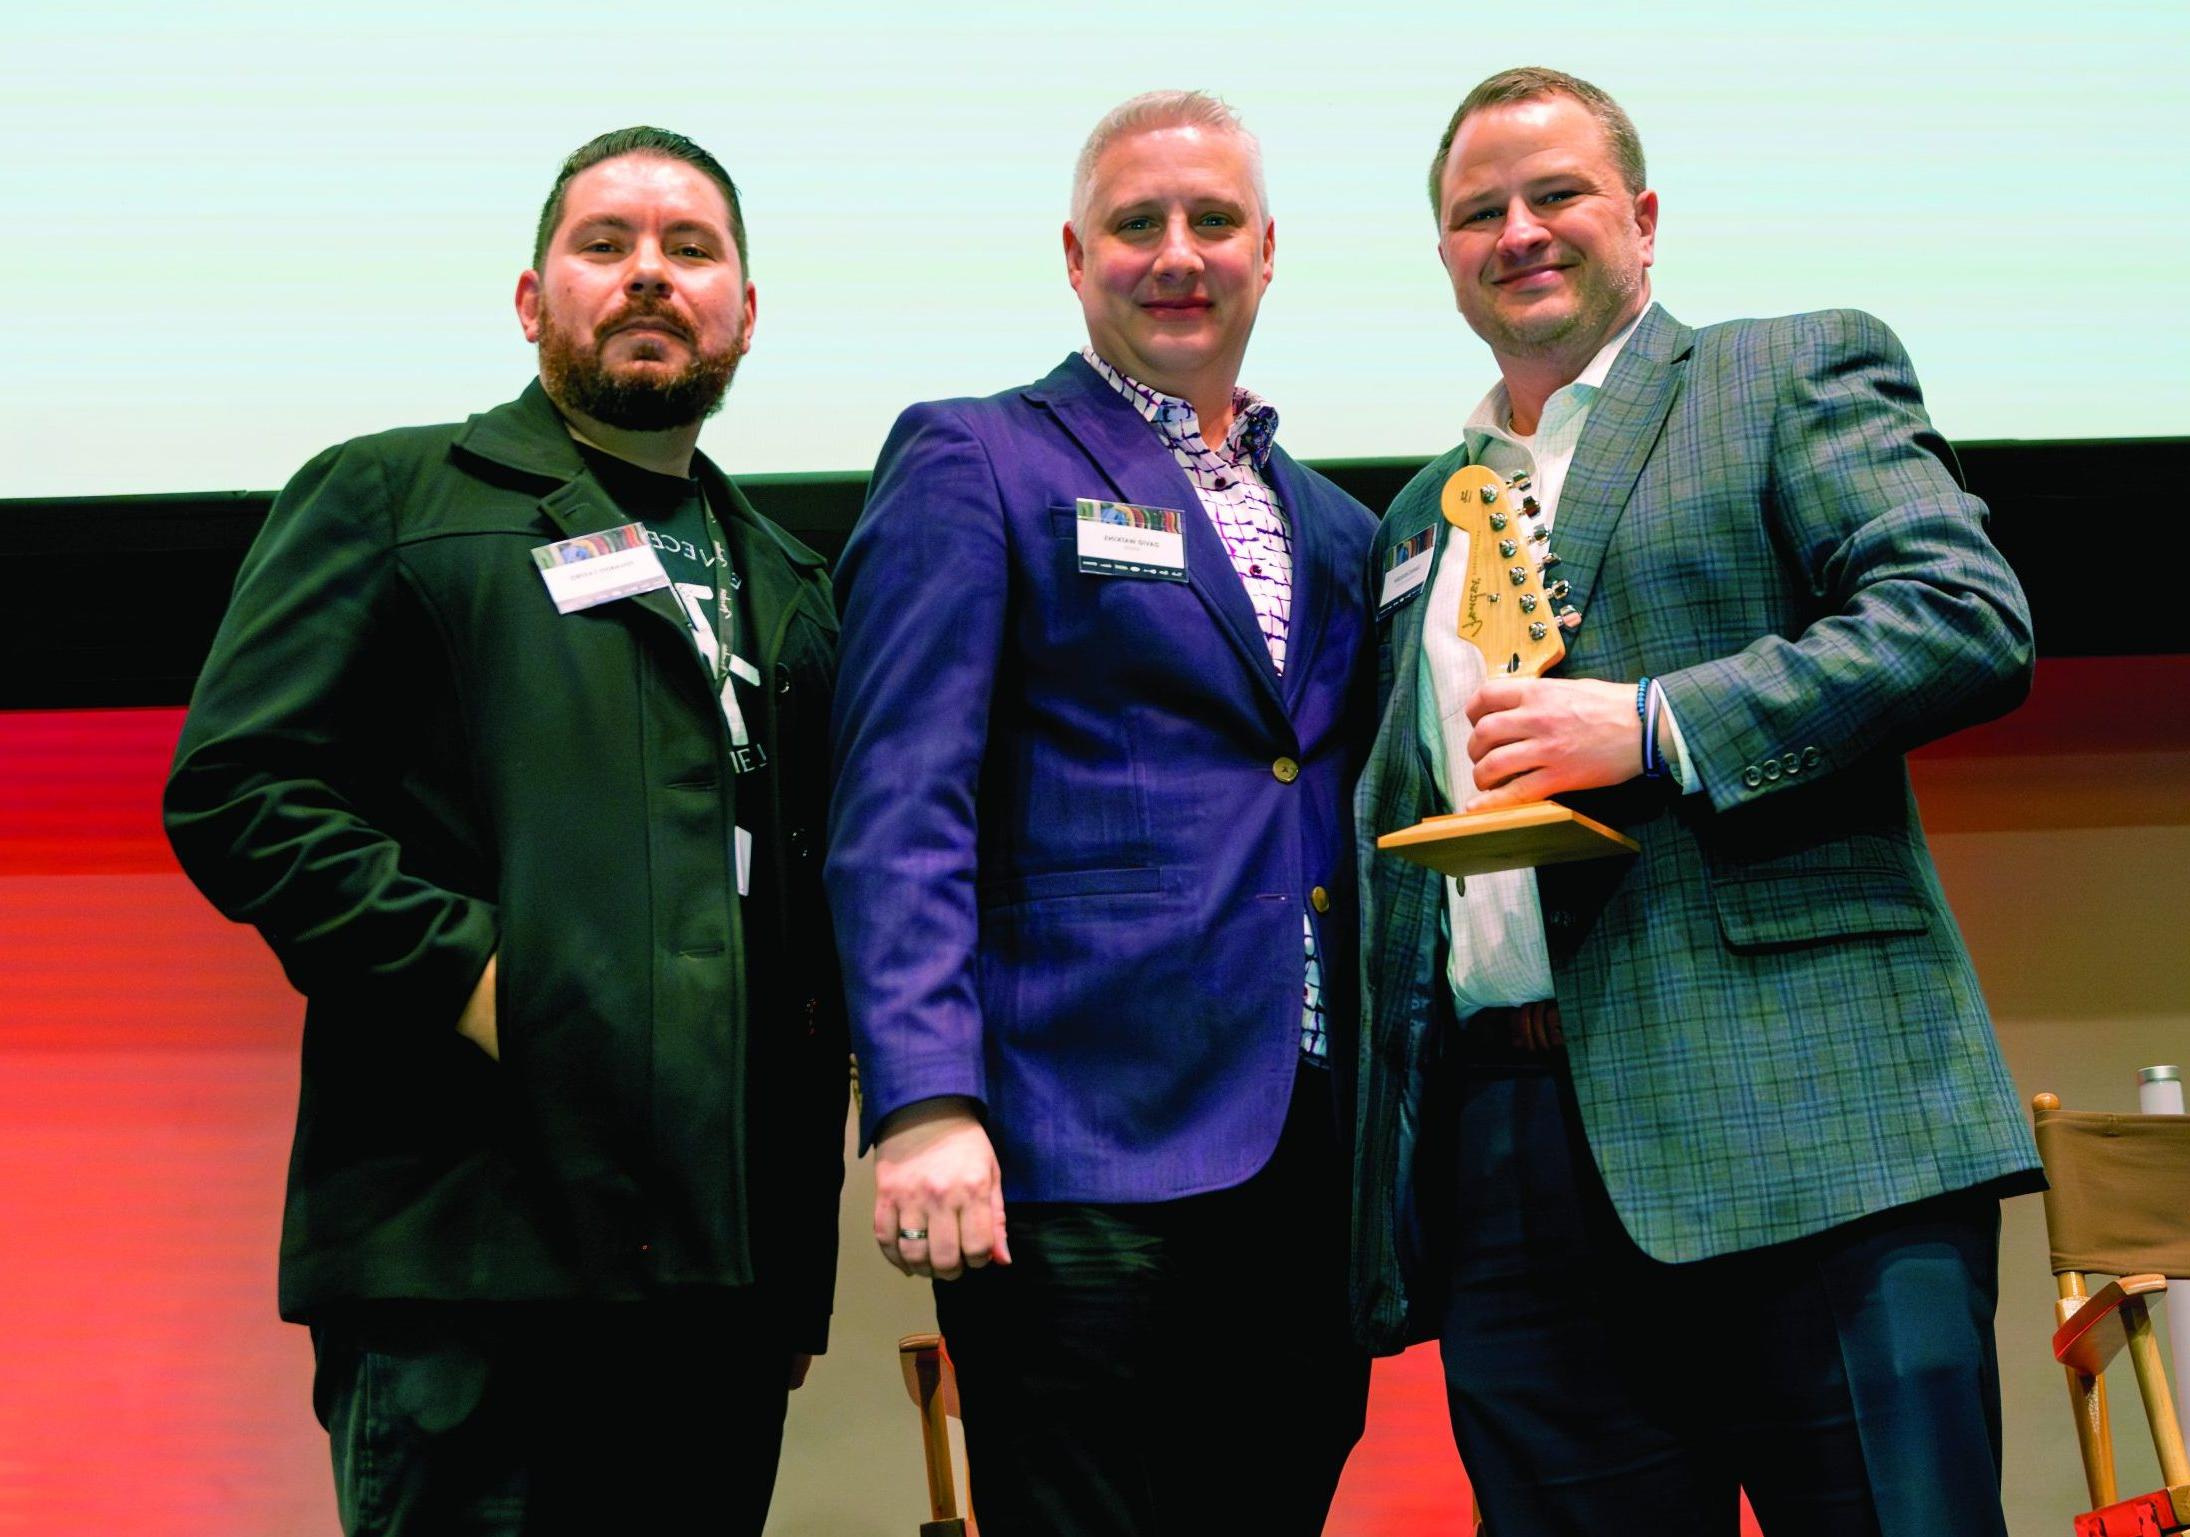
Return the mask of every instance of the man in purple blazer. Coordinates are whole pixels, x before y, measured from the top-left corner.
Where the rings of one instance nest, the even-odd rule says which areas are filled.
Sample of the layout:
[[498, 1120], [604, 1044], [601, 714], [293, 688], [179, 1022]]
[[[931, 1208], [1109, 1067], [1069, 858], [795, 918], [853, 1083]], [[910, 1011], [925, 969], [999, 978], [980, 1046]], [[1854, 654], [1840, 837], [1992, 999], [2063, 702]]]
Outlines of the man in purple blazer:
[[1366, 743], [1365, 560], [1376, 522], [1363, 507], [1275, 446], [1275, 410], [1235, 383], [1275, 251], [1257, 145], [1225, 104], [1195, 92], [1128, 100], [1100, 123], [1081, 154], [1063, 245], [1090, 342], [1038, 383], [991, 397], [915, 405], [895, 424], [835, 580], [843, 617], [828, 888], [840, 926], [864, 1091], [862, 1137], [877, 1149], [876, 1239], [891, 1264], [936, 1279], [938, 1315], [955, 1359], [985, 1533], [1316, 1532], [1361, 1423], [1368, 1371], [1346, 1328], [1343, 1157], [1352, 1091], [1326, 1063], [1351, 1063], [1357, 966], [1347, 793]]

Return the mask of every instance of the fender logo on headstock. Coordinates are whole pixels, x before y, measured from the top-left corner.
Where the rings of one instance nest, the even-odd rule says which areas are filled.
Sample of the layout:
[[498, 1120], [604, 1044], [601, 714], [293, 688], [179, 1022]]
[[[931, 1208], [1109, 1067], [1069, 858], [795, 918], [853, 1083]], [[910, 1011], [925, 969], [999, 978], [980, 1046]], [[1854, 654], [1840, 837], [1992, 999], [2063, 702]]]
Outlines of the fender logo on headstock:
[[1542, 574], [1559, 559], [1546, 548], [1539, 558], [1529, 547], [1545, 547], [1549, 532], [1534, 522], [1539, 509], [1525, 473], [1508, 482], [1486, 467], [1474, 464], [1452, 474], [1441, 492], [1441, 507], [1447, 522], [1466, 534], [1466, 587], [1457, 632], [1484, 654], [1486, 672], [1539, 676], [1564, 658], [1563, 632], [1580, 621], [1572, 607], [1552, 608], [1566, 594], [1566, 582], [1545, 586]]
[[[1458, 636], [1482, 653], [1487, 672], [1538, 676], [1564, 658], [1563, 633], [1580, 623], [1577, 609], [1564, 603], [1570, 584], [1560, 579], [1545, 585], [1544, 572], [1558, 561], [1548, 550], [1548, 529], [1535, 522], [1539, 508], [1525, 473], [1506, 482], [1484, 466], [1470, 466], [1451, 475], [1441, 491], [1442, 514], [1466, 543], [1463, 557], [1448, 542], [1446, 559], [1464, 559], [1465, 595], [1457, 623]], [[1430, 815], [1412, 826], [1380, 835], [1376, 846], [1450, 877], [1464, 879], [1485, 873], [1637, 853], [1637, 841], [1554, 801], [1538, 801], [1481, 811]]]

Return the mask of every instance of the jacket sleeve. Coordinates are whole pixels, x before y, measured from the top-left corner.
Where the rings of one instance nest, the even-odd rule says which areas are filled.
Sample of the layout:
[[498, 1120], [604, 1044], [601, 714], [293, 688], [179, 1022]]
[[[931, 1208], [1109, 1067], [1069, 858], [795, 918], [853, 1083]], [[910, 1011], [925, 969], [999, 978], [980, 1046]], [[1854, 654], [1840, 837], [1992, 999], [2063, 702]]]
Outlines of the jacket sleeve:
[[1812, 619], [1796, 633], [1767, 635], [1734, 654], [1660, 677], [1693, 766], [1718, 811], [1805, 784], [1880, 752], [1898, 753], [2010, 709], [2027, 693], [2033, 661], [2032, 627], [2020, 584], [1987, 535], [1988, 510], [1953, 480], [1946, 444], [1929, 422], [1908, 357], [1886, 325], [1857, 311], [1806, 315], [1758, 333], [1780, 382], [1771, 424], [1771, 487], [1762, 516]]
[[496, 946], [497, 917], [492, 903], [444, 889], [404, 869], [402, 848], [355, 805], [361, 761], [383, 757], [365, 700], [388, 682], [375, 676], [400, 582], [391, 552], [389, 495], [382, 455], [355, 442], [321, 454], [282, 491], [250, 552], [194, 693], [163, 801], [167, 833], [184, 870], [224, 915], [259, 927], [297, 990], [311, 998], [335, 992], [347, 1002], [427, 1027], [454, 1023]]
[[836, 770], [826, 877], [844, 970], [853, 1041], [860, 1061], [863, 1148], [892, 1110], [942, 1094], [985, 1100], [981, 1014], [975, 982], [978, 779], [986, 750], [989, 709], [1004, 639], [1010, 563], [999, 487], [984, 444], [948, 403], [912, 407], [898, 420], [880, 455], [864, 512], [835, 571], [842, 624], [833, 735]]

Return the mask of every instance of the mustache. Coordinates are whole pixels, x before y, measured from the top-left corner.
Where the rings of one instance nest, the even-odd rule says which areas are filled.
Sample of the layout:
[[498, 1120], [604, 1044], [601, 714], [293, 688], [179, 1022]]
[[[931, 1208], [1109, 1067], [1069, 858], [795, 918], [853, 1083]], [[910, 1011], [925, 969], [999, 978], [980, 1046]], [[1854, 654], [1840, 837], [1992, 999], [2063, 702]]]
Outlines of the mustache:
[[1540, 270], [1565, 269], [1576, 264], [1568, 252], [1561, 250], [1527, 261], [1496, 266], [1490, 272], [1490, 280], [1497, 283], [1522, 274]]
[[691, 327], [665, 303], [654, 300], [638, 300], [630, 303], [598, 325], [594, 333], [596, 344], [606, 339], [614, 332], [640, 319], [652, 322], [689, 343], [697, 343]]

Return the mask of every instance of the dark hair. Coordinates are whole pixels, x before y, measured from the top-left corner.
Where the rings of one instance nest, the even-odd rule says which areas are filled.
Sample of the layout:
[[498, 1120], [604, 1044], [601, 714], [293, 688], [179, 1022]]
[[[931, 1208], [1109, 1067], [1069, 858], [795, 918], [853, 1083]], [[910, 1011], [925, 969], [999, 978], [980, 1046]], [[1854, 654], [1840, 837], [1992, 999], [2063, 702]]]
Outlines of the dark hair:
[[718, 160], [693, 140], [669, 130], [643, 125], [606, 132], [585, 143], [564, 161], [541, 213], [536, 233], [532, 264], [537, 271], [544, 262], [549, 244], [563, 216], [567, 186], [574, 177], [603, 162], [629, 155], [644, 155], [684, 162], [704, 173], [722, 192], [728, 209], [730, 228], [743, 273], [750, 279], [749, 254], [739, 195], [734, 181]]
[[1480, 110], [1561, 94], [1579, 102], [1602, 125], [1628, 191], [1638, 195], [1647, 185], [1643, 148], [1630, 117], [1608, 93], [1587, 81], [1555, 69], [1530, 66], [1500, 71], [1475, 86], [1460, 103], [1442, 134], [1429, 172], [1428, 189], [1434, 215], [1441, 216], [1441, 179], [1453, 143], [1464, 121]]

